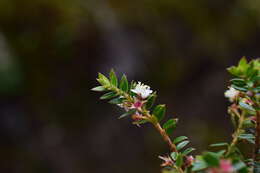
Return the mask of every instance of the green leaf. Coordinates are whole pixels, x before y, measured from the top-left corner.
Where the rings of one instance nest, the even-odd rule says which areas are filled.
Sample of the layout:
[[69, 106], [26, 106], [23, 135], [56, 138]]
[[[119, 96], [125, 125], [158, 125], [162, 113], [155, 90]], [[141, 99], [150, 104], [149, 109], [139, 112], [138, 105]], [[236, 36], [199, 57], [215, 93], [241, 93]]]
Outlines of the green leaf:
[[128, 81], [126, 75], [123, 75], [121, 79], [119, 88], [125, 92], [128, 92], [129, 88], [128, 85]]
[[240, 61], [239, 62], [238, 67], [242, 70], [246, 70], [249, 66], [247, 63], [246, 57], [242, 57]]
[[[257, 87], [253, 89], [256, 93], [259, 93], [260, 91], [260, 86]], [[260, 82], [260, 79], [259, 80]]]
[[239, 106], [243, 109], [248, 111], [255, 112], [255, 110], [251, 105], [244, 103], [246, 102], [240, 101], [239, 104]]
[[181, 142], [176, 146], [177, 150], [180, 150], [186, 146], [189, 142], [190, 141], [185, 140], [187, 141], [183, 141]]
[[254, 173], [259, 173], [260, 171], [260, 163], [259, 162], [255, 162], [254, 165]]
[[91, 89], [93, 91], [102, 92], [107, 90], [102, 86], [98, 86]]
[[236, 76], [238, 76], [239, 72], [237, 67], [233, 66], [228, 68], [227, 67], [227, 71], [233, 75]]
[[146, 102], [145, 106], [148, 110], [151, 109], [155, 101], [155, 100], [157, 96], [155, 91], [154, 93], [147, 98], [147, 102]]
[[185, 136], [180, 136], [176, 138], [173, 140], [174, 145], [175, 144], [176, 144], [184, 140], [185, 140], [189, 138]]
[[248, 81], [247, 84], [248, 88], [252, 88], [254, 86], [254, 82], [252, 81]]
[[170, 119], [165, 123], [163, 125], [163, 129], [165, 129], [165, 130], [168, 135], [172, 134], [174, 130], [176, 127], [176, 126], [178, 119]]
[[233, 85], [240, 87], [242, 87], [246, 85], [246, 82], [243, 80], [245, 79], [235, 78], [231, 80], [230, 80]]
[[[255, 82], [259, 81], [259, 77], [260, 77], [258, 74], [260, 74], [259, 72], [259, 68], [258, 70], [253, 68], [254, 67], [250, 67], [249, 69], [248, 67], [247, 74], [248, 78], [252, 81], [250, 82]], [[257, 79], [258, 77], [258, 81]]]
[[130, 89], [134, 89], [136, 85], [136, 82], [132, 80], [130, 84]]
[[247, 119], [243, 121], [243, 128], [251, 128], [255, 127], [255, 123], [250, 119]]
[[192, 171], [199, 171], [204, 169], [207, 168], [207, 163], [203, 161], [198, 161], [200, 162], [196, 162], [193, 164]]
[[102, 85], [104, 86], [109, 85], [110, 85], [110, 82], [107, 77], [100, 73], [98, 73], [98, 77], [97, 81]]
[[134, 114], [136, 111], [136, 109], [132, 109], [127, 112], [121, 115], [118, 119], [121, 119], [127, 116]]
[[234, 164], [233, 165], [234, 171], [238, 171], [246, 167], [246, 164], [244, 162], [240, 161]]
[[123, 101], [123, 99], [119, 98], [115, 98], [111, 100], [107, 103], [114, 104], [121, 104]]
[[240, 139], [255, 139], [255, 136], [252, 134], [241, 134], [237, 137]]
[[190, 148], [192, 147], [185, 149], [182, 153], [183, 155], [187, 155], [196, 149], [194, 148]]
[[193, 168], [192, 166], [192, 171], [199, 171], [204, 169], [208, 167], [207, 163], [203, 160], [201, 156], [197, 156], [196, 159], [196, 161], [192, 164]]
[[181, 167], [183, 163], [183, 156], [180, 152], [177, 156], [175, 164], [177, 167]]
[[224, 142], [220, 143], [211, 144], [210, 147], [219, 147], [228, 146], [228, 143]]
[[110, 99], [118, 95], [114, 92], [109, 92], [105, 94], [100, 97], [100, 99], [103, 99], [101, 100], [106, 99]]
[[203, 158], [209, 166], [218, 166], [219, 164], [219, 158], [217, 154], [212, 152], [208, 152], [203, 154]]
[[[136, 82], [132, 80], [129, 87], [129, 91], [130, 91], [135, 88], [136, 84]], [[133, 92], [129, 92], [129, 95], [131, 96], [135, 96], [137, 95]]]
[[165, 105], [158, 105], [154, 108], [153, 113], [153, 115], [158, 119], [156, 120], [160, 121], [164, 118], [166, 110]]
[[247, 72], [250, 66], [247, 62], [246, 58], [244, 56], [239, 62], [237, 67], [233, 66], [227, 69], [230, 73], [236, 76], [241, 77], [245, 77], [247, 76]]
[[172, 152], [170, 156], [171, 156], [171, 158], [175, 161], [177, 158], [178, 153], [176, 152]]
[[232, 85], [230, 86], [237, 90], [245, 92], [249, 89], [245, 86], [246, 87], [241, 87], [234, 85]]
[[109, 73], [111, 84], [114, 85], [116, 88], [118, 84], [118, 80], [116, 75], [113, 69], [111, 69], [110, 74]]
[[238, 83], [244, 83], [245, 85], [245, 80], [240, 78], [234, 78], [230, 80], [231, 82]]
[[136, 121], [132, 123], [136, 125], [144, 124], [150, 121], [146, 120], [139, 120], [141, 121]]
[[223, 155], [226, 151], [227, 150], [221, 150], [216, 153], [218, 156], [218, 157], [222, 157]]
[[260, 80], [260, 71], [258, 76], [254, 76], [251, 80], [253, 82], [259, 82]]

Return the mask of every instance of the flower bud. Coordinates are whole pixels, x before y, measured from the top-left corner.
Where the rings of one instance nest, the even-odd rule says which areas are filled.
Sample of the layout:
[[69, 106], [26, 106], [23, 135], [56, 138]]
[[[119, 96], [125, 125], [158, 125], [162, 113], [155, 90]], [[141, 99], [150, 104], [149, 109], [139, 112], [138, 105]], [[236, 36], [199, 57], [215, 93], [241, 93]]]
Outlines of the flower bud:
[[249, 119], [254, 122], [256, 122], [256, 116], [251, 116]]
[[230, 160], [221, 160], [220, 163], [220, 169], [221, 169], [223, 173], [228, 173], [233, 172], [233, 168], [232, 164]]
[[190, 155], [186, 157], [185, 164], [187, 167], [191, 166], [194, 161], [194, 157], [191, 155]]
[[230, 160], [220, 160], [220, 163], [218, 168], [212, 168], [208, 169], [207, 173], [233, 173], [234, 171], [234, 169]]
[[251, 91], [248, 91], [246, 92], [247, 96], [251, 97], [255, 94]]
[[138, 121], [143, 120], [143, 116], [139, 114], [134, 114], [130, 117], [135, 121]]

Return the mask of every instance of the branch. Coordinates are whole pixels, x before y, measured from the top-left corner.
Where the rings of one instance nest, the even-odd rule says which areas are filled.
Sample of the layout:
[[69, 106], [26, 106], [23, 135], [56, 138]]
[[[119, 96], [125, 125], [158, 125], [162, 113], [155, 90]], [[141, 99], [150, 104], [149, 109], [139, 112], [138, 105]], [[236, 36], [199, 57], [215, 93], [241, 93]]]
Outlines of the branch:
[[226, 157], [230, 155], [233, 151], [234, 148], [238, 141], [238, 138], [241, 132], [243, 124], [245, 118], [245, 114], [244, 110], [240, 116], [239, 114], [236, 110], [234, 113], [238, 116], [239, 116], [239, 120], [237, 128], [233, 134], [233, 136], [232, 134], [233, 139], [227, 150], [226, 154], [225, 155]]
[[166, 143], [167, 143], [170, 148], [171, 151], [174, 152], [178, 152], [176, 146], [171, 140], [170, 138], [165, 131], [158, 122], [157, 123], [153, 123], [154, 126], [161, 135]]

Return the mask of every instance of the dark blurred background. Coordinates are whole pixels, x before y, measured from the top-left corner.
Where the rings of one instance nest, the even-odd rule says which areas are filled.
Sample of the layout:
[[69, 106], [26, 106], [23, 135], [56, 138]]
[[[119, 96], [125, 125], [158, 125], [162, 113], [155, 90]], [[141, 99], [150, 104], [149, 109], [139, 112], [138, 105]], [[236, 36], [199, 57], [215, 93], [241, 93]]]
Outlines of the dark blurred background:
[[0, 151], [0, 172], [9, 173], [112, 173], [158, 173], [160, 161], [156, 156], [168, 152], [167, 147], [152, 127], [146, 124], [142, 129], [132, 125], [130, 119], [116, 120], [123, 110], [98, 100], [100, 94], [89, 90], [98, 84], [95, 80], [97, 72], [107, 73], [112, 66], [119, 74], [126, 73], [129, 79], [139, 80], [149, 85], [160, 94], [156, 103], [164, 103], [168, 106], [167, 117], [179, 117], [179, 125], [174, 135], [187, 135], [198, 152], [208, 149], [208, 144], [230, 139], [232, 129], [226, 110], [228, 102], [222, 95], [228, 84], [229, 76], [225, 69], [234, 64], [243, 56], [254, 58], [260, 55], [259, 45], [260, 33], [260, 1], [254, 0], [134, 0], [128, 1], [106, 0], [0, 0], [0, 7]]

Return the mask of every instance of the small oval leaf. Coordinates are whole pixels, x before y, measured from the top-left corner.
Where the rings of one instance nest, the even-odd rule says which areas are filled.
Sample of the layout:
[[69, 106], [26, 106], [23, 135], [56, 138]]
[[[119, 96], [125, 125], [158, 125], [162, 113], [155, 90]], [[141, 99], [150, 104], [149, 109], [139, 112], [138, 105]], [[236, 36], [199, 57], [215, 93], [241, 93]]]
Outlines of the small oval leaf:
[[240, 101], [239, 104], [240, 107], [245, 110], [255, 112], [256, 111], [251, 105], [244, 103], [246, 102]]
[[108, 93], [107, 93], [101, 96], [100, 99], [103, 99], [101, 100], [106, 99], [110, 99], [118, 95], [114, 92], [110, 92]]
[[176, 144], [184, 140], [185, 140], [189, 138], [185, 136], [180, 136], [176, 138], [173, 140], [174, 145], [175, 144]]
[[228, 143], [224, 142], [220, 143], [211, 144], [210, 147], [217, 147], [228, 146]]
[[168, 135], [172, 134], [174, 130], [176, 127], [177, 121], [179, 120], [175, 119], [169, 119], [165, 124], [164, 122], [163, 127]]
[[164, 118], [166, 110], [165, 105], [158, 105], [154, 108], [153, 113], [153, 115], [158, 119], [156, 120], [160, 121]]
[[185, 149], [182, 153], [183, 155], [187, 155], [196, 149], [194, 148], [189, 148]]
[[106, 91], [106, 89], [102, 86], [99, 86], [95, 87], [91, 89], [92, 91], [101, 92]]
[[121, 79], [119, 88], [125, 92], [128, 92], [129, 86], [128, 88], [128, 83], [126, 75], [123, 75]]
[[107, 103], [114, 104], [121, 104], [123, 101], [123, 99], [119, 98], [115, 98], [111, 100]]
[[118, 80], [116, 75], [113, 69], [112, 68], [109, 75], [110, 77], [111, 84], [117, 87], [118, 84]]
[[187, 141], [183, 141], [181, 142], [176, 146], [177, 150], [180, 150], [186, 146], [189, 142], [190, 141], [185, 140]]

